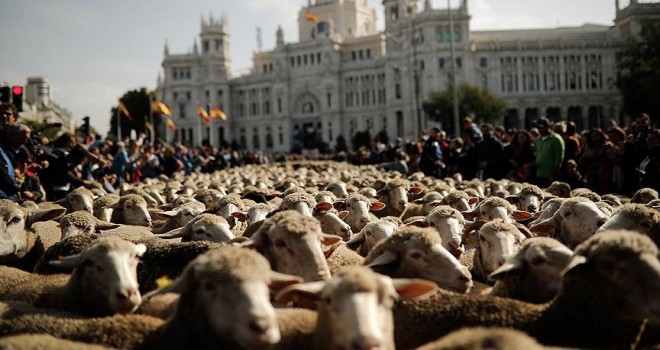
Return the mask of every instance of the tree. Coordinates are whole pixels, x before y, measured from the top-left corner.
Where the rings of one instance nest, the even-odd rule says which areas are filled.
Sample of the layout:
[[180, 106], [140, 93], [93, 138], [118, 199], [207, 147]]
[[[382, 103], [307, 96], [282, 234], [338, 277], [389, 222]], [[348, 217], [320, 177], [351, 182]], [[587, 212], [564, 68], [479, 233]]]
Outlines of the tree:
[[660, 106], [657, 102], [657, 93], [660, 89], [660, 20], [646, 20], [642, 22], [642, 28], [638, 38], [631, 38], [619, 52], [619, 58], [617, 84], [622, 93], [624, 101], [624, 110], [627, 114], [632, 116], [642, 113], [648, 113], [654, 121], [660, 120]]
[[371, 148], [372, 150], [372, 138], [370, 133], [368, 130], [364, 130], [366, 131], [356, 132], [355, 134], [352, 141], [354, 150], [358, 150], [361, 147], [365, 147], [370, 150]]
[[[458, 99], [459, 111], [462, 116], [469, 115], [474, 115], [477, 119], [487, 122], [494, 123], [504, 116], [507, 106], [505, 102], [491, 94], [487, 89], [483, 89], [464, 83], [458, 87]], [[432, 92], [423, 104], [423, 109], [428, 116], [432, 119], [442, 123], [444, 129], [453, 134], [453, 85], [446, 90]]]
[[[131, 115], [132, 120], [121, 113], [118, 114], [121, 120], [121, 130], [122, 137], [129, 135], [131, 130], [135, 130], [137, 134], [144, 133], [149, 134], [145, 124], [149, 119], [150, 113], [150, 105], [153, 92], [149, 92], [143, 87], [138, 90], [132, 90], [125, 93], [121, 98], [122, 101]], [[117, 112], [118, 106], [114, 106], [111, 110], [110, 127], [110, 134], [117, 136]], [[161, 123], [161, 116], [154, 116], [154, 128], [157, 130]]]

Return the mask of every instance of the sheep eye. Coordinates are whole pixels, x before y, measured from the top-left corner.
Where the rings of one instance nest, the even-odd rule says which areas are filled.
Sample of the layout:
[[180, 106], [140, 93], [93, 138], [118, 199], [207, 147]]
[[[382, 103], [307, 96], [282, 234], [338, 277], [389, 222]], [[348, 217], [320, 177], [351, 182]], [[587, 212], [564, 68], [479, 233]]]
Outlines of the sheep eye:
[[326, 296], [324, 300], [326, 304], [331, 304], [332, 302], [332, 298], [328, 296], [327, 298]]
[[436, 227], [435, 223], [431, 222], [429, 224], [430, 227]]
[[652, 226], [653, 225], [649, 222], [643, 222], [645, 223], [641, 223], [641, 227], [648, 229], [650, 229]]
[[196, 236], [197, 235], [201, 235], [205, 233], [205, 231], [203, 230], [199, 230], [195, 231]]
[[368, 231], [367, 231], [364, 233], [368, 236], [371, 236], [372, 234], [372, 232]]
[[529, 262], [533, 265], [537, 266], [542, 264], [546, 261], [543, 258], [539, 257], [535, 257]]
[[414, 259], [418, 259], [422, 257], [422, 254], [418, 252], [414, 252], [410, 254], [410, 257]]
[[479, 236], [480, 241], [485, 242], [486, 242], [486, 238], [483, 236]]
[[284, 241], [280, 239], [278, 239], [274, 241], [275, 246], [279, 248], [284, 248], [286, 245]]
[[572, 213], [570, 212], [566, 212], [562, 215], [565, 217], [567, 217], [571, 216]]
[[13, 225], [17, 224], [21, 222], [21, 218], [17, 216], [17, 217], [12, 218], [9, 222], [9, 225]]

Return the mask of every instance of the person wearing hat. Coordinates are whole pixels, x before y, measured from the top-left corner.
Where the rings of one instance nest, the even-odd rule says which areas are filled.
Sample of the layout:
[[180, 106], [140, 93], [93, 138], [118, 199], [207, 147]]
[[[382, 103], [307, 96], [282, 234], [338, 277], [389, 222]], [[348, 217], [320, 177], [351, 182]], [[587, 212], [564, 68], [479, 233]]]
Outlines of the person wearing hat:
[[562, 137], [552, 131], [552, 124], [547, 118], [541, 117], [536, 123], [540, 136], [534, 140], [536, 152], [536, 166], [537, 184], [541, 187], [546, 187], [559, 177], [562, 163], [564, 158], [565, 146]]

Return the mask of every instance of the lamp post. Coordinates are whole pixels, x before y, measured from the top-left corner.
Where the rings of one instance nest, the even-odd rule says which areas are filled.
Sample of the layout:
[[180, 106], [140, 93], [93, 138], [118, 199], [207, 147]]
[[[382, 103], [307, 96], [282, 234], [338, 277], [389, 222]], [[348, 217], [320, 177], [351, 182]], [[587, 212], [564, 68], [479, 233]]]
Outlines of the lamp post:
[[416, 14], [417, 4], [417, 0], [409, 1], [408, 7], [410, 10], [411, 15], [410, 20], [411, 42], [412, 47], [413, 51], [413, 82], [414, 86], [413, 88], [415, 103], [415, 111], [417, 119], [417, 127], [418, 135], [420, 135], [424, 128], [420, 106], [419, 99], [420, 89], [419, 78], [419, 73], [417, 57], [417, 41], [416, 34], [414, 26], [414, 22]]
[[452, 11], [451, 7], [450, 0], [447, 0], [447, 6], [449, 18], [450, 30], [450, 52], [452, 73], [453, 107], [453, 118], [456, 138], [461, 136], [460, 125], [459, 111], [458, 100], [458, 88], [456, 72], [455, 43], [454, 45], [455, 34]]

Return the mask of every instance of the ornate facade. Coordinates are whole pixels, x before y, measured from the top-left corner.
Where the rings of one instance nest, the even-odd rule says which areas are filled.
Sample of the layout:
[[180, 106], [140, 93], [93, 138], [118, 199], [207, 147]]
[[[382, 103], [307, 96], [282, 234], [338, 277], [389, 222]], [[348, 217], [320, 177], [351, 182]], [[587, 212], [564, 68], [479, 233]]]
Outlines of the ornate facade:
[[[509, 110], [503, 122], [509, 127], [527, 127], [541, 115], [556, 120], [574, 120], [580, 128], [604, 125], [608, 120], [621, 118], [622, 98], [616, 87], [616, 52], [626, 38], [639, 32], [641, 18], [660, 16], [660, 3], [632, 3], [620, 10], [617, 0], [616, 18], [612, 26], [588, 24], [577, 27], [491, 31], [471, 31], [468, 1], [451, 10], [454, 24], [452, 33], [448, 9], [434, 9], [429, 0], [421, 7], [408, 0], [383, 0], [385, 31], [376, 29], [376, 10], [368, 6], [367, 0], [315, 0], [298, 12], [299, 42], [286, 43], [281, 28], [276, 33], [276, 47], [270, 51], [254, 53], [251, 72], [233, 76], [230, 53], [230, 35], [225, 17], [220, 20], [201, 18], [200, 48], [196, 42], [190, 54], [170, 54], [166, 44], [163, 61], [164, 75], [158, 82], [158, 96], [172, 108], [179, 131], [166, 133], [168, 141], [176, 139], [198, 145], [205, 139], [216, 145], [235, 141], [247, 148], [284, 152], [319, 140], [334, 146], [340, 134], [349, 142], [354, 132], [370, 130], [374, 133], [385, 130], [390, 137], [415, 138], [420, 129], [428, 126], [420, 104], [431, 91], [445, 89], [453, 81], [452, 68], [454, 63], [458, 81], [486, 88], [507, 102]], [[212, 120], [211, 126], [201, 125], [196, 112], [198, 106], [219, 107], [228, 115], [228, 121]], [[455, 62], [450, 57], [451, 38], [455, 45]], [[316, 16], [315, 22], [308, 18], [308, 10]]]

